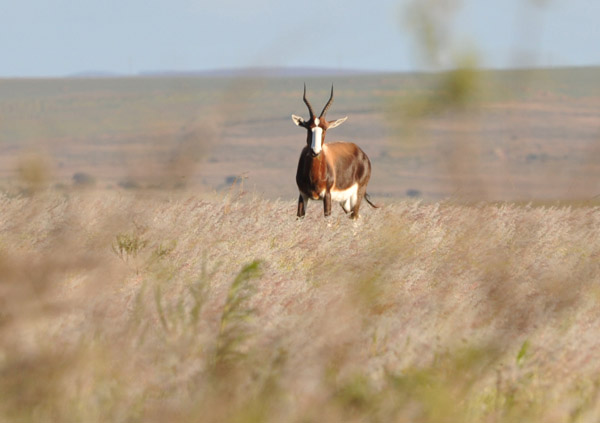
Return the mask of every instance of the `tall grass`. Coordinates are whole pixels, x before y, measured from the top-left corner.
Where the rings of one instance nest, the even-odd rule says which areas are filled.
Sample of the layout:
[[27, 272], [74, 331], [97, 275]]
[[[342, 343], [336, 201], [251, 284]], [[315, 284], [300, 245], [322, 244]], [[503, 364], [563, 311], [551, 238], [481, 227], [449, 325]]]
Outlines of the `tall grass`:
[[535, 207], [530, 205], [399, 202], [377, 210], [365, 210], [359, 224], [352, 223], [338, 210], [326, 223], [317, 208], [309, 208], [305, 221], [294, 220], [294, 203], [242, 197], [202, 198], [186, 193], [145, 195], [112, 191], [40, 191], [26, 197], [0, 197], [0, 256], [0, 420], [8, 422], [203, 421], [257, 422], [282, 421], [478, 421], [597, 421], [600, 375], [595, 353], [599, 338], [600, 212], [597, 207]]

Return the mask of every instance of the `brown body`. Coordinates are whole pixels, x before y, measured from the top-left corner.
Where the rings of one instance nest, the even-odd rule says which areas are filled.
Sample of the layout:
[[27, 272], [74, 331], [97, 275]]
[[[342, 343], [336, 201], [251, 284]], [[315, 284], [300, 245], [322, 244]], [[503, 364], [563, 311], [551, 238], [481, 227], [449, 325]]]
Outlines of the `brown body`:
[[363, 196], [371, 206], [376, 207], [369, 201], [366, 191], [371, 172], [371, 164], [369, 158], [356, 144], [343, 142], [336, 142], [329, 144], [324, 144], [326, 131], [344, 122], [346, 118], [328, 122], [324, 117], [333, 99], [333, 87], [331, 96], [320, 117], [316, 118], [310, 104], [306, 98], [305, 88], [304, 100], [310, 111], [310, 120], [306, 121], [299, 116], [291, 115], [296, 125], [307, 128], [307, 146], [301, 151], [296, 177], [296, 181], [300, 194], [298, 204], [297, 217], [304, 217], [308, 199], [317, 200], [322, 200], [324, 205], [324, 215], [328, 217], [331, 213], [331, 201], [339, 202], [346, 213], [351, 212], [351, 218], [358, 218], [360, 206]]
[[[356, 145], [352, 143], [337, 142], [329, 144], [324, 144], [322, 153], [317, 156], [313, 156], [311, 148], [307, 146], [303, 150], [300, 157], [296, 176], [296, 180], [300, 193], [298, 208], [298, 217], [304, 216], [307, 199], [323, 200], [325, 217], [331, 214], [332, 193], [337, 199], [337, 193], [350, 190], [356, 183], [356, 199], [350, 202], [351, 207], [346, 208], [346, 201], [342, 201], [342, 207], [346, 213], [352, 211], [352, 217], [358, 217], [358, 212], [362, 198], [366, 192], [366, 187], [369, 181], [371, 172], [371, 164], [366, 154]], [[350, 193], [347, 197], [353, 197]]]

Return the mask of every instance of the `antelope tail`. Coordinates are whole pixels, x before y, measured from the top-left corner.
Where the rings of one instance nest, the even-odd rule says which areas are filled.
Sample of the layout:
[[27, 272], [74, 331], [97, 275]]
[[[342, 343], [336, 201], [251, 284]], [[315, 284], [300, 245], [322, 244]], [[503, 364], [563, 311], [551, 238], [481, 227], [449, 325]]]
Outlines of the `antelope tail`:
[[370, 197], [368, 193], [367, 194], [366, 192], [364, 197], [367, 202], [371, 207], [376, 208], [380, 208], [381, 206], [382, 205], [377, 205], [372, 202], [371, 203]]

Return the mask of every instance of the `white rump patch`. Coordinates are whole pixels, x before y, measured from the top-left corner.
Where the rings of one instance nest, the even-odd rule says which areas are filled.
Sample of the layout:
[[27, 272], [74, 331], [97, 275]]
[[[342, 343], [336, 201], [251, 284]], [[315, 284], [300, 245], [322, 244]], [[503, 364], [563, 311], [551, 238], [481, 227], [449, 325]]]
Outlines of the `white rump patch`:
[[353, 184], [350, 188], [343, 190], [339, 190], [331, 189], [331, 199], [336, 202], [343, 203], [343, 207], [345, 211], [349, 212], [353, 208], [357, 201], [358, 184]]
[[321, 152], [322, 148], [322, 137], [323, 129], [317, 126], [317, 127], [311, 129], [312, 133], [312, 137], [311, 148], [315, 154], [319, 154]]

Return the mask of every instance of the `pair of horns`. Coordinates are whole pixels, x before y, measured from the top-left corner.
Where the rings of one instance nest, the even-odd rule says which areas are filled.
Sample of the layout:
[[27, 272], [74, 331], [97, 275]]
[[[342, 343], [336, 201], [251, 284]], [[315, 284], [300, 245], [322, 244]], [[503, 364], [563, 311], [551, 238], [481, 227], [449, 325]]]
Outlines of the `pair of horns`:
[[[327, 112], [333, 101], [333, 86], [332, 84], [331, 93], [329, 100], [323, 109], [319, 117], [320, 118], [324, 118]], [[310, 118], [312, 121], [315, 117], [315, 115], [311, 105], [307, 99], [306, 96], [306, 84], [304, 84], [304, 92], [303, 99], [308, 108], [310, 114]]]

